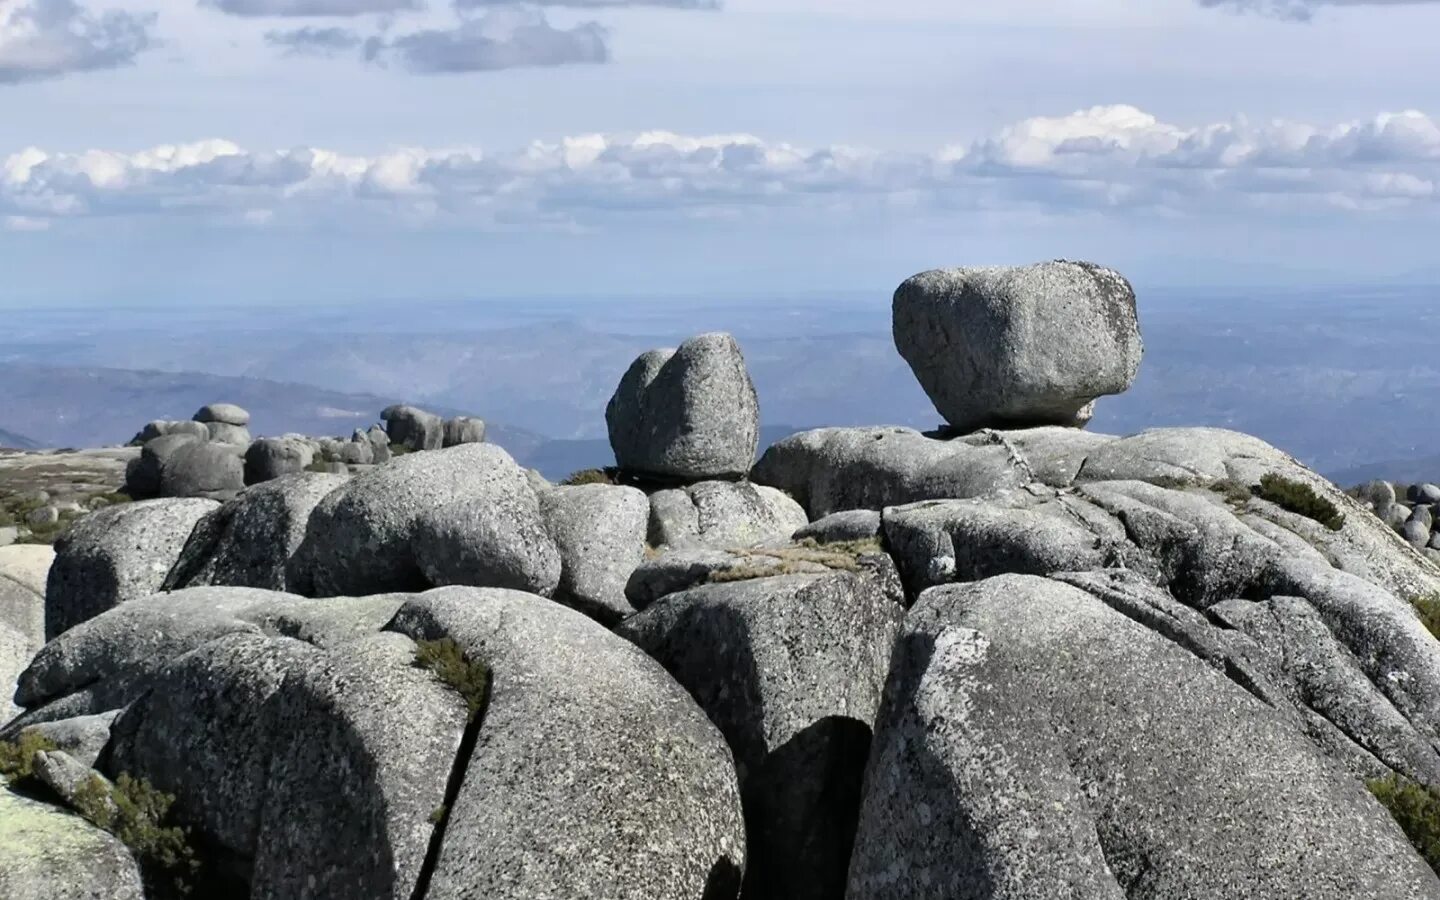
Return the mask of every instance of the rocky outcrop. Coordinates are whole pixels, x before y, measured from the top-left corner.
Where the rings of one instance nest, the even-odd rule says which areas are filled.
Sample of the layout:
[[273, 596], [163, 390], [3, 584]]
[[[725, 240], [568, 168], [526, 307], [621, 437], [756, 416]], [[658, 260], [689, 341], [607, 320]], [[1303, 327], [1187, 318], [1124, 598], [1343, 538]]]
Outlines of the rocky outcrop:
[[843, 895], [871, 730], [902, 611], [867, 580], [849, 572], [820, 575], [797, 575], [709, 585], [672, 595], [622, 624], [618, 631], [658, 660], [692, 695], [726, 737], [735, 756], [745, 808], [749, 858], [744, 891], [746, 898], [831, 898]]
[[468, 443], [484, 443], [486, 436], [486, 426], [484, 421], [477, 418], [465, 416], [458, 416], [453, 418], [445, 420], [443, 426], [443, 447], [450, 447]]
[[542, 492], [539, 499], [547, 528], [561, 559], [561, 574], [553, 598], [606, 624], [612, 624], [636, 611], [625, 595], [627, 582], [645, 557], [650, 511], [649, 499], [639, 489], [599, 484], [555, 487]]
[[1337, 898], [1440, 897], [1440, 882], [1409, 846], [1404, 835], [1362, 785], [1333, 766], [1276, 709], [1190, 651], [1079, 588], [1035, 577], [1006, 576], [929, 591], [906, 620], [877, 725], [847, 897], [910, 898], [944, 885], [944, 896], [989, 897], [1197, 898], [1227, 896], [1242, 884], [1247, 896]]
[[780, 489], [755, 484], [709, 481], [686, 487], [655, 492], [650, 496], [649, 543], [657, 547], [688, 548], [703, 547], [727, 549], [788, 540], [795, 531], [808, 523], [804, 509]]
[[258, 484], [303, 471], [314, 462], [314, 453], [310, 446], [298, 440], [279, 438], [263, 438], [253, 442], [246, 451], [244, 459], [244, 482], [248, 485]]
[[225, 403], [212, 403], [201, 408], [193, 417], [194, 421], [206, 424], [220, 424], [238, 427], [244, 427], [249, 425], [251, 417], [249, 412], [235, 404]]
[[605, 411], [610, 441], [619, 468], [637, 475], [683, 481], [736, 477], [748, 472], [754, 462], [759, 432], [759, 403], [739, 347], [729, 334], [715, 333], [691, 338], [674, 350], [653, 350], [639, 357], [626, 372]]
[[78, 522], [56, 543], [56, 558], [48, 574], [46, 600], [46, 638], [51, 638], [121, 603], [152, 594], [160, 588], [199, 520], [218, 505], [213, 501], [198, 499], [168, 499], [137, 502], [101, 510]]
[[412, 406], [394, 405], [382, 411], [381, 418], [386, 424], [386, 429], [390, 443], [402, 446], [411, 451], [436, 450], [444, 446], [445, 428], [443, 420], [438, 416]]
[[125, 846], [116, 838], [68, 812], [8, 790], [0, 789], [0, 895], [10, 900], [145, 900], [144, 882], [140, 868]]
[[195, 441], [176, 448], [161, 463], [159, 496], [171, 498], [200, 498], [223, 501], [232, 498], [245, 487], [243, 449], [234, 445], [242, 442], [218, 442], [204, 443]]
[[45, 641], [45, 584], [55, 553], [50, 547], [37, 545], [0, 546], [0, 723], [6, 722], [18, 712], [12, 701], [19, 676]]
[[1123, 392], [1135, 379], [1142, 354], [1134, 291], [1118, 272], [1091, 264], [1059, 261], [1029, 266], [934, 270], [917, 275], [900, 285], [893, 302], [895, 345], [944, 419], [959, 433], [983, 428], [1086, 424], [1097, 397]]

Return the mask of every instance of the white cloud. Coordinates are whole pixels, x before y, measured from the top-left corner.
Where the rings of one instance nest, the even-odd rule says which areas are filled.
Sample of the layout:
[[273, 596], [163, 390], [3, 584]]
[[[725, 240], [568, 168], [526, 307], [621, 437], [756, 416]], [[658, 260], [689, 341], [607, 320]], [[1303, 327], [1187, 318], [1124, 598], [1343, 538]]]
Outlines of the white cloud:
[[151, 29], [155, 20], [154, 14], [139, 14], [118, 10], [107, 10], [96, 14], [83, 9], [71, 0], [0, 0], [0, 84], [39, 80], [58, 77], [75, 72], [115, 68], [131, 64], [137, 55], [152, 45]]
[[513, 68], [606, 63], [610, 57], [606, 30], [596, 22], [584, 22], [567, 29], [553, 26], [540, 9], [504, 7], [473, 18], [464, 18], [453, 28], [418, 31], [388, 40], [376, 36], [365, 43], [365, 58], [382, 64], [394, 61], [411, 71], [422, 74], [446, 74], [500, 70]]
[[350, 29], [331, 27], [304, 27], [299, 29], [266, 31], [264, 38], [266, 43], [281, 50], [284, 56], [335, 56], [345, 52], [358, 50], [364, 43], [364, 39], [357, 33]]
[[506, 228], [601, 227], [627, 217], [743, 218], [781, 209], [813, 210], [828, 216], [903, 209], [918, 217], [970, 209], [1024, 209], [1048, 213], [1189, 216], [1242, 211], [1247, 215], [1323, 211], [1432, 213], [1440, 209], [1440, 123], [1419, 112], [1380, 115], [1367, 121], [1331, 125], [1237, 120], [1200, 126], [1169, 124], [1132, 107], [1117, 106], [1019, 122], [982, 141], [925, 155], [837, 147], [808, 149], [746, 135], [700, 137], [654, 132], [623, 137], [588, 135], [496, 154], [473, 150], [400, 150], [370, 157], [310, 148], [257, 152], [223, 141], [160, 147], [139, 153], [54, 154], [31, 148], [10, 155], [0, 167], [0, 214], [47, 222], [89, 217], [180, 216], [269, 227], [329, 223], [371, 223], [379, 227], [447, 222]]
[[423, 0], [200, 0], [200, 5], [210, 7], [231, 15], [247, 17], [352, 17], [378, 13], [389, 13], [422, 9], [424, 5]]
[[1238, 12], [1248, 12], [1291, 21], [1310, 21], [1322, 7], [1388, 7], [1422, 5], [1436, 0], [1198, 0], [1201, 6], [1223, 8]]

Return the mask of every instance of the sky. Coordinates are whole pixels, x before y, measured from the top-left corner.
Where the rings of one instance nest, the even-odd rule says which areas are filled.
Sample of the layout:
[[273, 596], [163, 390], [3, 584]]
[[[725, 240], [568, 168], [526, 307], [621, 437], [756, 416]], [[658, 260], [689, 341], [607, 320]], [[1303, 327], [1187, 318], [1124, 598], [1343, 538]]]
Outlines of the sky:
[[1180, 286], [1440, 282], [1440, 53], [1440, 0], [540, 0], [0, 0], [0, 305], [243, 304], [637, 295], [653, 297], [886, 290], [921, 268], [1082, 257], [1116, 267], [1141, 282]]

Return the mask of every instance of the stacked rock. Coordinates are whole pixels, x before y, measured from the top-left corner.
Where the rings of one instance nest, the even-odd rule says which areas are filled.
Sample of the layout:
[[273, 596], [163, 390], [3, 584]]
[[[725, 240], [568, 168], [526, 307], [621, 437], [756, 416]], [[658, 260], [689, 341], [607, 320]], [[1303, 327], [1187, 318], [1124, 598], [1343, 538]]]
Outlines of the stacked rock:
[[1410, 485], [1399, 485], [1381, 480], [1375, 480], [1352, 489], [1350, 494], [1365, 504], [1408, 543], [1434, 561], [1440, 564], [1440, 485], [1425, 483]]
[[127, 466], [125, 493], [137, 499], [160, 497], [197, 497], [219, 500], [230, 499], [245, 486], [246, 455], [252, 441], [248, 426], [251, 415], [238, 405], [216, 402], [202, 407], [189, 422], [155, 421], [148, 423], [131, 442], [142, 446], [142, 453]]

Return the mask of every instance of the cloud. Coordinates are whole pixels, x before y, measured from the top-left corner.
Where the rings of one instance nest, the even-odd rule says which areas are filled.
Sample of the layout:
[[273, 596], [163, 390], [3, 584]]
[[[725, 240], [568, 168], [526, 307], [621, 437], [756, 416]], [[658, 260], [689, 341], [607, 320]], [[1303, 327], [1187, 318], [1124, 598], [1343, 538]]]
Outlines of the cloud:
[[1201, 6], [1215, 8], [1225, 8], [1237, 12], [1258, 14], [1290, 21], [1310, 21], [1321, 7], [1390, 7], [1406, 5], [1422, 5], [1436, 0], [1198, 0]]
[[455, 6], [462, 8], [493, 8], [513, 5], [518, 2], [528, 2], [537, 6], [566, 7], [584, 9], [597, 9], [645, 6], [689, 10], [719, 10], [722, 6], [722, 0], [454, 0]]
[[25, 82], [60, 77], [69, 73], [114, 68], [131, 64], [137, 55], [152, 45], [151, 29], [155, 20], [154, 14], [138, 14], [117, 10], [108, 10], [97, 14], [86, 11], [71, 0], [0, 0], [0, 84]]
[[353, 30], [333, 27], [325, 28], [305, 27], [292, 30], [268, 31], [263, 35], [266, 43], [282, 50], [284, 56], [335, 56], [345, 52], [359, 49], [365, 40]]
[[210, 7], [231, 15], [249, 17], [353, 17], [379, 13], [390, 13], [422, 9], [424, 5], [423, 0], [200, 0], [201, 5]]
[[1134, 107], [1114, 106], [1019, 122], [982, 140], [923, 154], [836, 147], [809, 149], [747, 135], [689, 136], [658, 132], [622, 137], [591, 134], [494, 154], [473, 150], [401, 150], [369, 157], [311, 148], [251, 152], [224, 140], [160, 147], [139, 153], [19, 151], [0, 163], [0, 215], [42, 222], [146, 216], [265, 227], [462, 225], [506, 229], [602, 228], [627, 219], [745, 218], [792, 212], [831, 220], [886, 209], [951, 218], [968, 210], [1036, 211], [1050, 215], [1164, 216], [1338, 214], [1436, 215], [1440, 204], [1440, 122], [1418, 111], [1380, 115], [1365, 121], [1326, 125], [1280, 121], [1256, 124], [1240, 119], [1196, 127], [1166, 123]]
[[366, 59], [383, 64], [394, 61], [413, 72], [424, 74], [444, 74], [502, 70], [514, 68], [606, 63], [610, 57], [606, 30], [596, 22], [585, 22], [570, 28], [554, 28], [539, 9], [506, 8], [487, 13], [477, 18], [464, 18], [455, 29], [424, 30], [389, 40], [377, 37], [365, 42]]

